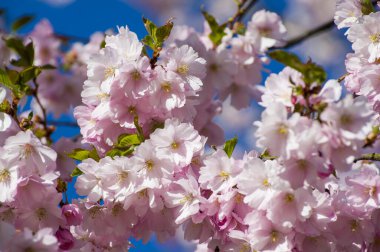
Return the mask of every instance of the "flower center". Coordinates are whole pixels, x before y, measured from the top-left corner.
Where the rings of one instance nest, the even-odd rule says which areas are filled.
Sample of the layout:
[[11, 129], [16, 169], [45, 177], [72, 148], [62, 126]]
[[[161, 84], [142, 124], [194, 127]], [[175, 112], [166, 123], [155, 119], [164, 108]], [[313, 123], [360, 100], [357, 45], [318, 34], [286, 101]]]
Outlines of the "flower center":
[[172, 142], [174, 143], [170, 143], [172, 144], [170, 145], [172, 149], [178, 149], [180, 144], [177, 142]]
[[298, 167], [299, 168], [302, 170], [306, 170], [308, 165], [308, 162], [306, 160], [302, 159], [297, 161]]
[[374, 186], [367, 188], [366, 191], [372, 198], [375, 194], [377, 190], [375, 186]]
[[215, 64], [211, 64], [209, 68], [212, 72], [217, 72], [219, 67], [218, 65], [214, 63]]
[[138, 192], [138, 197], [141, 198], [147, 197], [147, 189], [144, 189]]
[[151, 160], [149, 160], [145, 162], [146, 166], [146, 168], [148, 171], [152, 171], [154, 167], [154, 162]]
[[29, 144], [25, 144], [24, 147], [24, 157], [27, 158], [30, 156], [33, 150], [33, 146]]
[[193, 201], [194, 197], [193, 195], [189, 193], [190, 194], [185, 195], [180, 201], [180, 204], [186, 204], [184, 203], [189, 202]]
[[221, 171], [219, 175], [222, 179], [224, 181], [228, 180], [230, 176], [230, 173], [229, 173], [225, 171]]
[[271, 185], [269, 182], [269, 181], [266, 177], [262, 183], [263, 186], [266, 187], [270, 187]]
[[184, 64], [182, 65], [181, 65], [177, 68], [177, 72], [182, 75], [186, 75], [189, 71], [189, 66], [185, 64]]
[[278, 133], [282, 135], [287, 135], [288, 133], [288, 127], [284, 124], [280, 124], [278, 128]]
[[110, 96], [106, 93], [99, 93], [98, 95], [97, 93], [97, 98], [100, 99], [104, 99], [109, 97]]
[[106, 69], [105, 67], [104, 73], [105, 79], [107, 79], [114, 76], [115, 74], [115, 68], [111, 67], [107, 67]]
[[380, 43], [380, 33], [376, 33], [371, 35], [369, 36], [371, 37], [369, 37], [372, 43]]
[[118, 203], [114, 205], [111, 211], [113, 216], [116, 216], [120, 214], [121, 212], [122, 214], [123, 208], [123, 207], [121, 203]]
[[139, 72], [136, 70], [132, 72], [131, 71], [131, 76], [134, 81], [136, 81], [140, 80], [141, 76]]
[[170, 93], [171, 89], [171, 87], [170, 82], [165, 82], [161, 84], [161, 89], [164, 91], [168, 93]]
[[344, 114], [340, 117], [340, 121], [342, 125], [348, 125], [352, 123], [352, 119], [350, 115], [346, 114]]
[[278, 232], [276, 231], [272, 231], [270, 235], [271, 237], [271, 241], [274, 243], [278, 241]]
[[353, 232], [357, 231], [358, 227], [359, 229], [359, 225], [358, 221], [354, 220], [353, 219], [350, 223], [351, 231]]
[[263, 28], [259, 28], [259, 32], [262, 37], [269, 37], [272, 32], [272, 29], [268, 27], [261, 27]]
[[130, 106], [128, 109], [128, 111], [131, 115], [135, 115], [136, 113], [136, 108], [134, 106]]
[[124, 171], [121, 171], [118, 175], [119, 182], [121, 182], [125, 181], [128, 177], [129, 176], [128, 172]]
[[95, 206], [91, 207], [88, 211], [88, 213], [92, 219], [95, 219], [98, 214], [100, 213], [100, 209], [102, 209], [98, 206]]
[[38, 208], [35, 213], [37, 217], [39, 220], [40, 221], [46, 218], [47, 216], [47, 212], [45, 208]]
[[0, 183], [7, 182], [10, 180], [10, 174], [9, 170], [4, 168], [4, 169], [0, 171]]
[[294, 195], [290, 193], [288, 193], [286, 194], [284, 200], [285, 198], [285, 202], [290, 203], [294, 201]]

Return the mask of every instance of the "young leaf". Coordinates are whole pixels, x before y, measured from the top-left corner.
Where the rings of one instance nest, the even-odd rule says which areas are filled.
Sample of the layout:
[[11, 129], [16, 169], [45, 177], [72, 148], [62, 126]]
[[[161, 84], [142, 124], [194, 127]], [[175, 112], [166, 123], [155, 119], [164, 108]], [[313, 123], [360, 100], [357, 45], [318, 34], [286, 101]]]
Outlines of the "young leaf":
[[237, 137], [235, 137], [227, 141], [226, 142], [223, 149], [224, 149], [224, 150], [228, 156], [229, 157], [231, 157], [236, 145], [238, 141]]
[[17, 31], [24, 26], [30, 22], [34, 19], [34, 16], [28, 15], [24, 15], [26, 16], [23, 16], [18, 19], [12, 24], [11, 28], [13, 32], [15, 32]]
[[1, 69], [0, 70], [0, 84], [2, 84], [7, 87], [11, 89], [12, 89], [13, 85], [14, 85], [9, 77], [7, 72], [5, 70]]
[[125, 134], [124, 134], [120, 136], [119, 135], [117, 147], [123, 148], [128, 147], [134, 145], [139, 145], [141, 142], [139, 136], [136, 134], [131, 135]]
[[71, 153], [67, 154], [70, 158], [80, 161], [82, 161], [86, 159], [91, 158], [97, 161], [100, 159], [95, 149], [91, 150], [89, 150], [77, 148], [78, 149], [74, 149]]
[[4, 69], [0, 69], [0, 84], [2, 84], [11, 90], [13, 93], [17, 98], [21, 98], [24, 94], [23, 90], [21, 89], [21, 85], [16, 84], [19, 82], [19, 74], [17, 71], [8, 69], [2, 70]]
[[375, 9], [372, 3], [372, 0], [361, 0], [360, 2], [361, 6], [361, 10], [364, 15], [368, 15], [373, 12], [375, 12]]
[[163, 45], [164, 41], [168, 38], [173, 27], [173, 23], [171, 20], [167, 21], [165, 25], [158, 27], [150, 20], [146, 18], [143, 18], [144, 25], [148, 33], [148, 35], [144, 37], [142, 41], [145, 45], [149, 46], [152, 50], [156, 52], [161, 50], [161, 48]]
[[71, 174], [71, 177], [75, 177], [83, 174], [83, 172], [77, 167], [76, 167]]
[[31, 66], [33, 65], [34, 57], [34, 51], [33, 42], [28, 43], [25, 47], [22, 40], [17, 38], [12, 37], [10, 38], [5, 40], [7, 47], [14, 50], [20, 57], [18, 60], [12, 60], [10, 64], [21, 67], [26, 67]]
[[204, 17], [209, 25], [211, 30], [211, 32], [209, 35], [210, 40], [212, 41], [215, 46], [217, 46], [221, 43], [223, 38], [226, 34], [224, 31], [226, 27], [226, 24], [220, 25], [219, 25], [214, 17], [205, 11], [202, 11], [202, 13]]
[[32, 67], [27, 67], [27, 68], [20, 72], [21, 82], [22, 83], [26, 83], [31, 80], [38, 77], [39, 75], [42, 71], [40, 67], [34, 66], [30, 66]]
[[304, 77], [304, 81], [308, 84], [310, 84], [315, 81], [319, 83], [323, 83], [326, 79], [327, 77], [326, 73], [322, 67], [314, 63], [310, 60], [308, 62], [304, 63], [294, 54], [285, 51], [279, 50], [274, 50], [276, 51], [269, 52], [269, 56], [273, 59], [302, 73]]

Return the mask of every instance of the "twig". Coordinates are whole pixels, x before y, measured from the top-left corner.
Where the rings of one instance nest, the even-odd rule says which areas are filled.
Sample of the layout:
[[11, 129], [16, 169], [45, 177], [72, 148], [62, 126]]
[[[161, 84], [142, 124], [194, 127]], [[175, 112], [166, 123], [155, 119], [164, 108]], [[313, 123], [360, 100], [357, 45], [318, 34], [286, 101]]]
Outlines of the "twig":
[[54, 129], [49, 128], [47, 124], [47, 114], [46, 110], [42, 104], [38, 96], [38, 91], [39, 85], [37, 82], [36, 78], [34, 78], [33, 81], [35, 88], [33, 89], [33, 93], [32, 93], [36, 100], [36, 101], [40, 107], [41, 110], [43, 115], [41, 122], [45, 131], [47, 140], [50, 142], [52, 142], [51, 138], [50, 140], [50, 135], [53, 133]]
[[354, 158], [354, 163], [355, 163], [362, 160], [375, 161], [380, 161], [380, 154], [378, 153], [372, 153], [370, 154], [365, 154], [360, 157], [359, 157], [355, 159]]
[[72, 35], [61, 34], [59, 33], [54, 33], [55, 37], [64, 41], [70, 41], [70, 40], [83, 42], [84, 43], [88, 43], [89, 41], [89, 39], [87, 38], [80, 37]]
[[333, 20], [332, 20], [328, 22], [311, 30], [292, 39], [288, 40], [286, 44], [283, 46], [277, 47], [275, 48], [279, 48], [286, 49], [292, 47], [318, 34], [326, 31], [335, 27], [335, 24]]
[[345, 73], [345, 74], [338, 78], [338, 80], [337, 80], [339, 83], [343, 81], [349, 74], [350, 73]]
[[72, 127], [79, 127], [77, 123], [76, 122], [62, 121], [48, 121], [47, 123], [51, 125], [57, 126]]
[[227, 22], [222, 25], [224, 25], [228, 26], [231, 29], [233, 29], [235, 23], [240, 22], [249, 11], [255, 4], [258, 0], [242, 0], [242, 2], [237, 5], [238, 9], [236, 13], [235, 13], [233, 17], [229, 18]]

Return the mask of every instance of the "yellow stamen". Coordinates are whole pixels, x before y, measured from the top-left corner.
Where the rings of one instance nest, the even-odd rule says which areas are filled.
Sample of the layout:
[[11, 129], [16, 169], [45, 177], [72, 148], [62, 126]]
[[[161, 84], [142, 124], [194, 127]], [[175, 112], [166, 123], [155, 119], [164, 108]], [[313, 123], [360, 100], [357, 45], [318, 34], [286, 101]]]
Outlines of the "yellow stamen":
[[189, 66], [185, 64], [184, 64], [182, 65], [181, 65], [177, 68], [177, 72], [182, 75], [186, 75], [189, 71]]
[[145, 162], [146, 166], [146, 168], [148, 171], [152, 171], [154, 167], [154, 162], [151, 160], [149, 160]]
[[0, 171], [0, 183], [7, 182], [10, 180], [10, 174], [9, 170], [8, 170], [4, 168], [4, 169]]
[[169, 93], [171, 92], [171, 86], [170, 82], [163, 82], [161, 85], [161, 89], [166, 92]]
[[219, 175], [222, 179], [224, 181], [228, 180], [230, 176], [230, 173], [229, 173], [225, 171], [221, 171]]
[[111, 67], [107, 67], [106, 69], [105, 67], [104, 73], [105, 79], [107, 79], [114, 76], [115, 74], [115, 68]]

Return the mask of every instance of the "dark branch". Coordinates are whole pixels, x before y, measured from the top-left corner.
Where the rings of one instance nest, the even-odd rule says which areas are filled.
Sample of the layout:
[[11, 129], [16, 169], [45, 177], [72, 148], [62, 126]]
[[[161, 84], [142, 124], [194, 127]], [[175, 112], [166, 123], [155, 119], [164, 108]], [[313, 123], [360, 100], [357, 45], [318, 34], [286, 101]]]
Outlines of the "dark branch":
[[77, 123], [76, 122], [72, 122], [58, 121], [48, 121], [48, 124], [56, 126], [72, 127], [79, 127]]
[[373, 153], [369, 154], [365, 154], [360, 157], [359, 157], [354, 160], [354, 164], [355, 163], [362, 160], [373, 161], [380, 161], [380, 154], [378, 153]]
[[288, 40], [286, 44], [283, 46], [277, 47], [279, 48], [286, 49], [294, 46], [314, 36], [331, 29], [335, 27], [335, 24], [333, 20], [330, 21], [307, 32], [292, 39]]
[[233, 29], [235, 24], [235, 23], [240, 22], [255, 4], [258, 0], [243, 0], [239, 5], [238, 3], [238, 8], [236, 12], [233, 17], [229, 18], [228, 21], [223, 24], [224, 25], [225, 25], [231, 29]]

